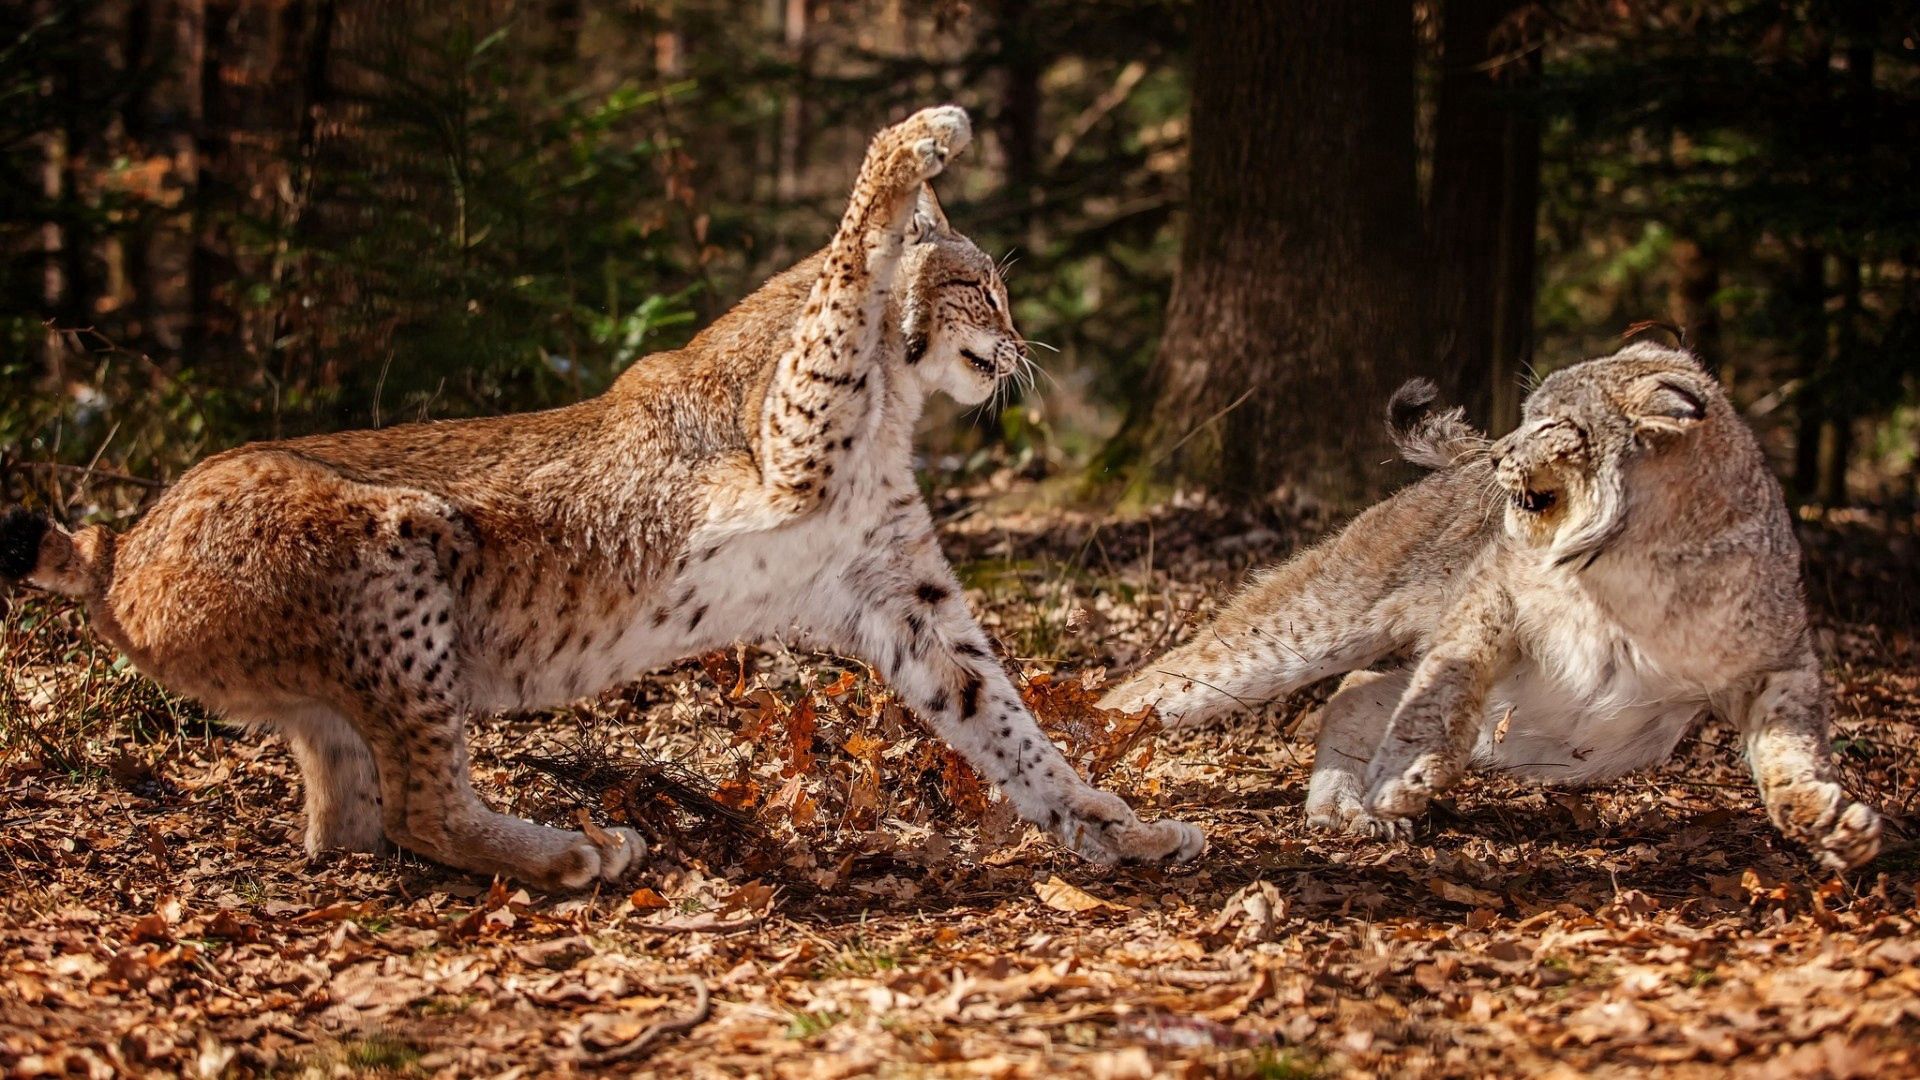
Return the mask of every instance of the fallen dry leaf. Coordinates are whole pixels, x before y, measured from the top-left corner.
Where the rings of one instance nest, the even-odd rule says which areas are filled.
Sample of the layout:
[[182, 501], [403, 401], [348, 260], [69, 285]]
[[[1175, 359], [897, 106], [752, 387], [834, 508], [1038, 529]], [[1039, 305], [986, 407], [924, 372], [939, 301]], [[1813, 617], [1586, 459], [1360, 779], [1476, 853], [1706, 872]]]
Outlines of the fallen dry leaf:
[[1039, 899], [1047, 906], [1056, 910], [1073, 913], [1082, 913], [1092, 911], [1107, 911], [1124, 912], [1132, 910], [1124, 905], [1101, 899], [1061, 879], [1057, 875], [1042, 883], [1035, 883], [1034, 890]]

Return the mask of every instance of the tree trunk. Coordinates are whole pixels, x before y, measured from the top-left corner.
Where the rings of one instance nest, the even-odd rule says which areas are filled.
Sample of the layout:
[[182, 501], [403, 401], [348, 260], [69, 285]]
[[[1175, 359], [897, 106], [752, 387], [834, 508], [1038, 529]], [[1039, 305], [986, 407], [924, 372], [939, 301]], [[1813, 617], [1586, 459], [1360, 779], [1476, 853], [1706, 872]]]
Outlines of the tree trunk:
[[1033, 235], [1034, 207], [1039, 188], [1039, 151], [1042, 63], [1034, 32], [1031, 0], [1000, 0], [995, 31], [1005, 80], [998, 134], [1004, 153], [1004, 184], [1016, 209], [1012, 232], [1024, 246], [1037, 246]]
[[215, 334], [215, 294], [223, 263], [217, 226], [222, 190], [216, 164], [224, 160], [227, 116], [223, 103], [221, 64], [227, 49], [230, 13], [225, 4], [209, 0], [194, 0], [194, 51], [185, 58], [195, 72], [188, 118], [193, 142], [194, 180], [191, 195], [190, 250], [187, 261], [187, 313], [182, 335], [184, 352], [196, 363], [204, 363]]
[[1718, 255], [1693, 238], [1683, 237], [1675, 241], [1672, 252], [1674, 277], [1669, 289], [1669, 315], [1686, 334], [1688, 345], [1709, 370], [1718, 370], [1721, 382], [1730, 394], [1735, 388], [1736, 373], [1730, 359], [1724, 356], [1720, 347], [1720, 318], [1715, 298], [1722, 286]]
[[1132, 483], [1179, 476], [1226, 496], [1256, 498], [1284, 495], [1329, 508], [1349, 508], [1382, 492], [1392, 474], [1382, 418], [1388, 396], [1422, 356], [1422, 305], [1414, 301], [1421, 249], [1414, 171], [1413, 112], [1413, 25], [1410, 4], [1272, 3], [1261, 0], [1224, 0], [1195, 9], [1189, 206], [1181, 256], [1163, 340], [1144, 392], [1106, 459]]
[[[1853, 450], [1853, 429], [1856, 413], [1854, 394], [1835, 386], [1827, 399], [1827, 429], [1819, 487], [1819, 501], [1830, 508], [1849, 504], [1847, 474]], [[1859, 370], [1861, 341], [1860, 329], [1864, 314], [1861, 307], [1862, 271], [1859, 256], [1848, 254], [1838, 260], [1838, 288], [1841, 304], [1834, 326], [1832, 359], [1829, 370], [1842, 376], [1832, 381], [1840, 382]]]
[[809, 0], [785, 0], [781, 25], [785, 56], [793, 66], [794, 81], [782, 106], [777, 136], [777, 153], [774, 197], [783, 212], [777, 220], [771, 260], [782, 267], [797, 259], [794, 216], [791, 212], [809, 192], [806, 180], [811, 154], [813, 111], [808, 102], [813, 92], [814, 45], [812, 38]]
[[1792, 306], [1797, 318], [1795, 345], [1798, 390], [1795, 395], [1796, 439], [1792, 489], [1797, 501], [1811, 501], [1818, 495], [1821, 431], [1827, 413], [1824, 407], [1824, 364], [1827, 348], [1825, 257], [1819, 249], [1810, 245], [1800, 252]]
[[[1850, 502], [1847, 474], [1853, 451], [1855, 421], [1863, 410], [1858, 375], [1863, 366], [1862, 331], [1866, 316], [1862, 303], [1863, 259], [1857, 251], [1847, 251], [1838, 258], [1838, 288], [1841, 306], [1834, 324], [1833, 349], [1830, 364], [1834, 386], [1826, 401], [1829, 435], [1820, 485], [1820, 499], [1826, 506], [1844, 506]], [[1854, 113], [1873, 100], [1875, 56], [1872, 41], [1872, 8], [1862, 8], [1866, 24], [1856, 28], [1857, 39], [1846, 49], [1847, 89]], [[1854, 128], [1856, 160], [1865, 160], [1870, 151], [1871, 134], [1855, 119]]]
[[[123, 69], [134, 88], [122, 113], [125, 152], [139, 164], [154, 154], [151, 120], [154, 112], [154, 89], [146, 71], [153, 63], [153, 35], [155, 12], [149, 0], [132, 0], [128, 5]], [[128, 294], [127, 345], [143, 351], [155, 348], [154, 324], [157, 308], [150, 246], [156, 226], [155, 213], [143, 213], [126, 231], [123, 242], [123, 258]]]
[[1516, 7], [1514, 0], [1448, 0], [1440, 6], [1440, 67], [1434, 115], [1434, 155], [1428, 229], [1433, 251], [1434, 347], [1452, 378], [1452, 395], [1476, 421], [1504, 431], [1517, 419], [1519, 375], [1531, 363], [1540, 131], [1534, 108], [1524, 96], [1538, 77], [1538, 50], [1500, 62], [1515, 46], [1496, 40], [1497, 31]]

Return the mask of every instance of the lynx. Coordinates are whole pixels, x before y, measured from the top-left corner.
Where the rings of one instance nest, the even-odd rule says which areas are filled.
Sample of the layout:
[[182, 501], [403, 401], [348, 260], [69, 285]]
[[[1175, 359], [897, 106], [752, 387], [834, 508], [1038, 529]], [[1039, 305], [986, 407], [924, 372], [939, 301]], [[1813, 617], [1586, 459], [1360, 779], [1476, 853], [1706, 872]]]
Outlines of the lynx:
[[1102, 704], [1127, 710], [1155, 703], [1166, 717], [1194, 722], [1343, 673], [1347, 676], [1324, 709], [1305, 811], [1316, 827], [1394, 835], [1472, 765], [1542, 782], [1585, 785], [1662, 762], [1693, 723], [1710, 711], [1736, 724], [1772, 823], [1834, 867], [1858, 866], [1878, 851], [1881, 819], [1839, 787], [1829, 760], [1828, 697], [1809, 635], [1789, 514], [1755, 439], [1719, 387], [1687, 352], [1641, 343], [1555, 372], [1528, 397], [1519, 428], [1492, 444], [1465, 425], [1461, 410], [1431, 411], [1434, 387], [1416, 380], [1390, 404], [1390, 424], [1406, 458], [1437, 471], [1361, 515], [1334, 538], [1255, 578], [1199, 636], [1112, 692]]
[[0, 573], [83, 600], [96, 630], [157, 682], [286, 737], [304, 778], [307, 851], [377, 849], [388, 841], [454, 867], [562, 890], [618, 878], [644, 849], [631, 829], [552, 829], [490, 810], [470, 787], [464, 726], [471, 713], [563, 704], [699, 651], [796, 627], [817, 644], [868, 658], [906, 702], [1029, 819], [1092, 861], [1190, 859], [1205, 846], [1199, 830], [1178, 821], [1142, 822], [1120, 798], [1089, 786], [1045, 737], [991, 650], [940, 550], [911, 468], [911, 438], [925, 398], [936, 390], [976, 404], [1027, 363], [994, 262], [947, 224], [928, 183], [970, 139], [968, 116], [954, 106], [925, 109], [874, 138], [830, 246], [769, 282], [681, 349], [637, 362], [605, 395], [553, 411], [244, 445], [194, 467], [124, 536], [96, 526], [72, 534], [16, 509], [0, 528]]

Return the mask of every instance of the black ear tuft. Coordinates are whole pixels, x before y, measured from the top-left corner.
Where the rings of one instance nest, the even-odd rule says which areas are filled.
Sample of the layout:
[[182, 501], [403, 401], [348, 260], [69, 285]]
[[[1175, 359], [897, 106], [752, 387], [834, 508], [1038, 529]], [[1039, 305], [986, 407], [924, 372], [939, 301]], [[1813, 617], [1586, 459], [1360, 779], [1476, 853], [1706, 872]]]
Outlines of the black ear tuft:
[[1691, 352], [1685, 328], [1666, 320], [1653, 319], [1632, 322], [1621, 333], [1621, 340], [1628, 341], [1645, 333], [1656, 330], [1671, 335], [1674, 345], [1681, 350]]
[[1713, 374], [1703, 357], [1692, 348], [1686, 329], [1678, 324], [1664, 320], [1641, 320], [1629, 324], [1621, 333], [1621, 341], [1627, 341], [1651, 331], [1657, 331], [1670, 336], [1677, 351], [1684, 353], [1698, 369], [1709, 374]]
[[43, 516], [16, 507], [8, 510], [4, 516], [0, 516], [0, 579], [17, 580], [30, 574], [38, 564], [41, 545], [49, 527], [48, 520]]

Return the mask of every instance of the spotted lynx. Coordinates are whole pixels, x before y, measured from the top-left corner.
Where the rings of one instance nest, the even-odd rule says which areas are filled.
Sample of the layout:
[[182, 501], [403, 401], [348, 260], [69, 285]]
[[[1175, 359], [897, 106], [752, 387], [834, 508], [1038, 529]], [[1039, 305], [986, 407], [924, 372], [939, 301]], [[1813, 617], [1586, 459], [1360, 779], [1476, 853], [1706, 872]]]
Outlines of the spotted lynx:
[[553, 830], [489, 810], [470, 787], [464, 727], [470, 713], [563, 704], [700, 650], [796, 627], [816, 643], [870, 659], [901, 696], [1027, 817], [1084, 857], [1101, 862], [1192, 858], [1205, 844], [1198, 830], [1179, 822], [1142, 823], [1121, 799], [1087, 785], [1041, 732], [989, 647], [940, 551], [911, 469], [911, 437], [925, 397], [937, 389], [974, 404], [1026, 362], [993, 261], [948, 227], [927, 185], [971, 136], [965, 112], [945, 106], [923, 111], [874, 138], [831, 245], [768, 283], [679, 351], [639, 361], [603, 396], [555, 411], [246, 445], [197, 465], [125, 536], [96, 527], [70, 534], [16, 510], [0, 529], [0, 573], [85, 600], [94, 627], [148, 675], [239, 720], [273, 728], [288, 739], [306, 785], [307, 849], [377, 849], [386, 840], [455, 867], [562, 889], [618, 878], [643, 847], [632, 830]]
[[1168, 718], [1196, 721], [1350, 671], [1324, 710], [1306, 809], [1311, 824], [1394, 835], [1472, 765], [1543, 782], [1581, 785], [1664, 761], [1693, 722], [1712, 711], [1738, 725], [1762, 799], [1775, 826], [1837, 868], [1860, 865], [1879, 849], [1880, 818], [1837, 785], [1829, 759], [1826, 692], [1808, 631], [1799, 581], [1799, 551], [1782, 497], [1757, 444], [1716, 383], [1686, 353], [1644, 343], [1555, 372], [1528, 398], [1520, 428], [1491, 444], [1464, 425], [1459, 409], [1430, 415], [1431, 385], [1414, 383], [1397, 394], [1390, 415], [1405, 456], [1438, 471], [1358, 517], [1339, 536], [1256, 578], [1194, 641], [1153, 663], [1101, 703], [1126, 710], [1155, 703]]

